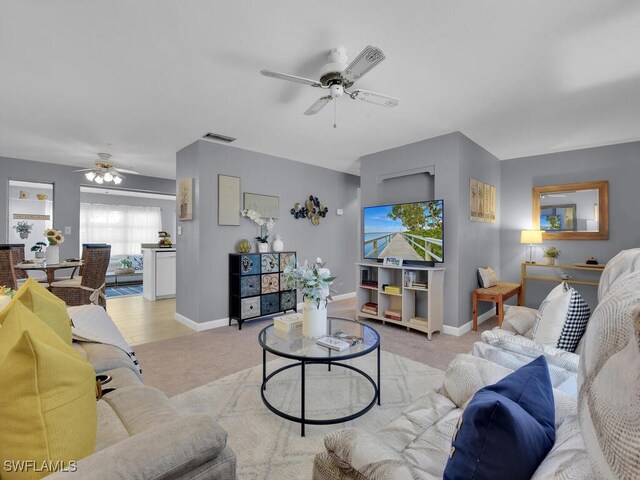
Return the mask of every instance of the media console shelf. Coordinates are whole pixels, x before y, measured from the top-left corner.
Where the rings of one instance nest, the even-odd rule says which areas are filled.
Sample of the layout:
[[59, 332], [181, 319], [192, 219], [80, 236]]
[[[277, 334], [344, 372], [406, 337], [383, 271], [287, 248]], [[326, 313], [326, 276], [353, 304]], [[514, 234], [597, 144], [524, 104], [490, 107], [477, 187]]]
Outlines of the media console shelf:
[[406, 265], [401, 267], [360, 261], [356, 264], [357, 298], [357, 318], [367, 318], [400, 325], [426, 333], [430, 341], [434, 331], [442, 332], [443, 322], [444, 268], [412, 266]]

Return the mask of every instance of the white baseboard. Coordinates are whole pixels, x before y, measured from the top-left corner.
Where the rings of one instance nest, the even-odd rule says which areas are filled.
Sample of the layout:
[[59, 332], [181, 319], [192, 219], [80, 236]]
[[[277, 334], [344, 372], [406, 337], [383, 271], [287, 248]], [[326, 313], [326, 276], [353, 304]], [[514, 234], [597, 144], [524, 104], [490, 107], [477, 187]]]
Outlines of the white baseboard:
[[[347, 299], [351, 298], [355, 298], [356, 294], [355, 290], [354, 292], [351, 292], [343, 294], [332, 296], [333, 301], [338, 301]], [[303, 302], [301, 302], [297, 304], [297, 310], [302, 311], [303, 306]]]
[[[197, 332], [208, 330], [221, 327], [228, 326], [229, 322], [229, 317], [198, 323], [176, 312], [174, 315], [175, 320]], [[354, 298], [356, 294], [355, 292], [344, 293], [333, 297], [334, 301], [344, 300], [350, 298]], [[300, 312], [303, 307], [303, 303], [298, 303], [297, 308]]]
[[[454, 327], [446, 325], [443, 326], [443, 333], [452, 335], [457, 336], [461, 336], [468, 332], [472, 330], [473, 323], [474, 322], [470, 321], [459, 327]], [[478, 325], [491, 318], [496, 314], [493, 308], [478, 316]]]
[[221, 327], [228, 326], [229, 322], [228, 317], [220, 319], [212, 320], [200, 323], [194, 321], [176, 312], [174, 315], [175, 320], [190, 328], [195, 331], [198, 332]]

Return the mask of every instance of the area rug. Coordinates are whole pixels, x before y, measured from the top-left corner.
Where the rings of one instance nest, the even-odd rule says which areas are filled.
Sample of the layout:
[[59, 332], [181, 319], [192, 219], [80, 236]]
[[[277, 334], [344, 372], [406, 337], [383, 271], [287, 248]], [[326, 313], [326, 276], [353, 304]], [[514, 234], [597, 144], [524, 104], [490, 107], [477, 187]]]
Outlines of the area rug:
[[110, 298], [117, 297], [122, 297], [142, 295], [143, 291], [143, 285], [130, 285], [128, 286], [122, 286], [106, 287], [105, 290], [106, 297]]
[[[426, 392], [440, 387], [444, 376], [442, 371], [391, 353], [383, 351], [381, 361], [381, 406], [376, 406], [361, 417], [347, 423], [324, 426], [307, 424], [305, 437], [300, 436], [300, 424], [288, 421], [270, 412], [261, 400], [262, 365], [250, 368], [173, 397], [172, 401], [180, 410], [192, 413], [206, 413], [215, 417], [228, 434], [227, 443], [237, 454], [237, 477], [241, 480], [273, 479], [284, 480], [311, 479], [314, 455], [323, 450], [323, 438], [330, 431], [348, 426], [352, 426], [372, 432], [385, 425]], [[373, 395], [373, 388], [367, 380], [348, 369], [335, 367], [329, 373], [325, 365], [309, 365], [306, 371], [306, 418], [339, 418], [355, 411], [369, 403]], [[274, 406], [296, 416], [300, 415], [300, 367], [287, 369], [269, 381], [265, 394]], [[375, 378], [376, 355], [372, 353], [364, 357], [348, 361]], [[290, 361], [279, 359], [267, 363], [267, 374]]]

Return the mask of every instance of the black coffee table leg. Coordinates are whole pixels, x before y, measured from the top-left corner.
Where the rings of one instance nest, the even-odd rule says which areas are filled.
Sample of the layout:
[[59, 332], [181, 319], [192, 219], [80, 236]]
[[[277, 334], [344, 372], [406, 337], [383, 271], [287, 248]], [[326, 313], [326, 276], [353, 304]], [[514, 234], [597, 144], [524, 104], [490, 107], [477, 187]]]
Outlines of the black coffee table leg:
[[377, 349], [377, 378], [378, 398], [378, 405], [381, 405], [381, 392], [380, 373], [380, 356], [381, 352], [380, 350], [380, 346], [378, 346]]
[[304, 437], [305, 435], [305, 361], [301, 361], [301, 419], [301, 436]]
[[263, 390], [266, 390], [266, 351], [267, 350], [263, 349], [263, 382], [262, 386]]

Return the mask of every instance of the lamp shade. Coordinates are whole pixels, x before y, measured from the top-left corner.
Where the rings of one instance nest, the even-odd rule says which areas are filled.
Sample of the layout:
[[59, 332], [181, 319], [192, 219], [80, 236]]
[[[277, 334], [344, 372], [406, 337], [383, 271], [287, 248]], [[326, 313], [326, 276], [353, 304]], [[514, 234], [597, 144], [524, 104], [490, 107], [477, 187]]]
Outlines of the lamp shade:
[[542, 230], [522, 230], [521, 235], [520, 244], [541, 244], [543, 240], [542, 239]]

